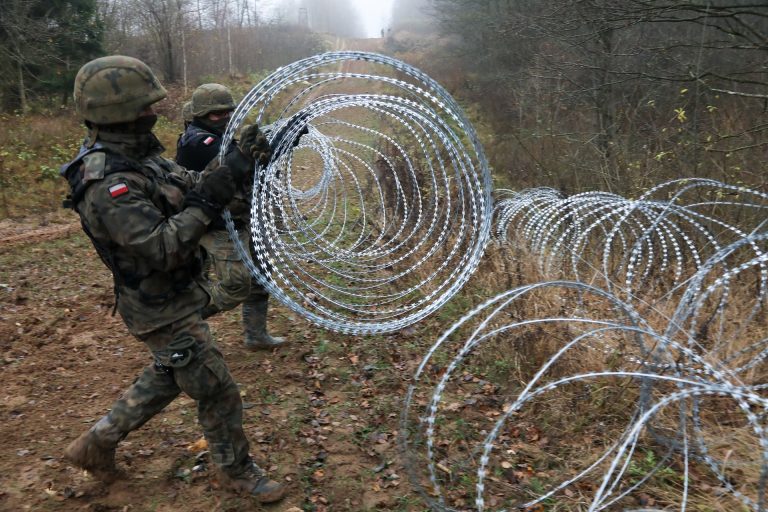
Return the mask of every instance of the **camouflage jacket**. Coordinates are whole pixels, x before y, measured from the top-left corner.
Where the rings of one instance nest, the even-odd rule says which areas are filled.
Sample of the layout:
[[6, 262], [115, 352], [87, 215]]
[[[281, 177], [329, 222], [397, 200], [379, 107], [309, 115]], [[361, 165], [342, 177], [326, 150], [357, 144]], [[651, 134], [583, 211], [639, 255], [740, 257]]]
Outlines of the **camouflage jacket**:
[[[222, 144], [223, 134], [200, 124], [196, 121], [192, 121], [178, 140], [177, 147], [176, 162], [184, 168], [203, 172], [209, 164], [217, 158]], [[250, 215], [251, 184], [247, 182], [237, 188], [235, 197], [228, 207], [239, 228], [248, 223]], [[222, 219], [214, 219], [210, 229], [226, 229]], [[236, 141], [232, 141], [229, 151], [239, 151], [236, 146]]]
[[131, 333], [138, 335], [150, 332], [180, 319], [205, 306], [210, 298], [202, 287], [199, 241], [211, 220], [199, 207], [183, 208], [184, 195], [199, 179], [200, 173], [185, 170], [172, 161], [159, 156], [161, 150], [139, 160], [132, 159], [121, 152], [118, 144], [98, 144], [83, 151], [70, 163], [62, 167], [62, 175], [67, 178], [73, 191], [73, 207], [79, 213], [83, 227], [100, 255], [115, 277], [117, 308]]

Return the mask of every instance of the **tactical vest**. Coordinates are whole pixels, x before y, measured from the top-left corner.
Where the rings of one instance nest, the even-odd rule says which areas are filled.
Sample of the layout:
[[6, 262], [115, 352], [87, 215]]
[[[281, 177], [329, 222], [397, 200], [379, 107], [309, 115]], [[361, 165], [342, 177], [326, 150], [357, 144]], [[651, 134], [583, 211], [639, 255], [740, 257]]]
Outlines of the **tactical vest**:
[[[186, 185], [182, 179], [173, 174], [171, 166], [151, 161], [140, 162], [110, 150], [97, 142], [92, 148], [81, 147], [75, 159], [61, 167], [60, 174], [68, 181], [70, 191], [62, 206], [75, 210], [80, 215], [81, 225], [101, 259], [111, 272], [113, 276], [115, 299], [115, 310], [120, 296], [120, 289], [124, 286], [138, 291], [147, 305], [159, 304], [171, 299], [174, 293], [187, 287], [200, 271], [203, 265], [200, 258], [189, 268], [180, 269], [169, 277], [173, 282], [166, 292], [155, 295], [143, 292], [141, 285], [143, 280], [149, 276], [132, 274], [120, 268], [117, 262], [117, 245], [108, 243], [104, 244], [95, 237], [84, 220], [78, 206], [83, 199], [89, 186], [114, 173], [136, 172], [147, 178], [150, 184], [151, 201], [168, 217], [176, 213], [173, 206], [164, 201], [156, 180], [156, 174], [163, 175], [170, 184], [186, 192]], [[146, 166], [150, 167], [153, 172], [147, 171]]]
[[187, 126], [186, 130], [177, 141], [177, 147], [176, 162], [183, 167], [190, 170], [201, 171], [217, 156], [221, 148], [222, 134], [218, 134], [197, 125], [193, 122]]

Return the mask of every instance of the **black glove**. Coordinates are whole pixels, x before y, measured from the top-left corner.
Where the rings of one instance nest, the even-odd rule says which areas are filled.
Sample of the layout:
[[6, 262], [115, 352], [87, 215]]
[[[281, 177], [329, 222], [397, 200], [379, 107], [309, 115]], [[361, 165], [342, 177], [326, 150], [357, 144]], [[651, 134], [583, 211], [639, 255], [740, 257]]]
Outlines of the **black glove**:
[[[309, 117], [307, 113], [300, 113], [293, 116], [283, 123], [272, 138], [270, 145], [273, 153], [282, 143], [284, 138], [288, 136], [293, 136], [294, 138], [291, 142], [291, 147], [294, 148], [299, 144], [301, 136], [308, 133], [308, 127], [305, 120]], [[296, 128], [297, 124], [302, 126], [298, 129], [298, 133], [292, 133]]]
[[240, 140], [238, 144], [241, 151], [247, 156], [257, 162], [262, 166], [267, 166], [273, 153], [268, 140], [265, 135], [261, 132], [256, 124], [245, 126], [241, 132]]
[[236, 186], [245, 186], [250, 184], [253, 180], [253, 173], [256, 164], [249, 155], [244, 154], [236, 145], [231, 145], [229, 150], [225, 156], [224, 163], [230, 170], [233, 180]]
[[227, 166], [220, 166], [215, 169], [205, 174], [196, 187], [185, 195], [184, 207], [195, 206], [200, 208], [210, 217], [214, 217], [218, 216], [226, 205], [230, 203], [234, 196], [235, 192], [235, 185], [231, 171]]

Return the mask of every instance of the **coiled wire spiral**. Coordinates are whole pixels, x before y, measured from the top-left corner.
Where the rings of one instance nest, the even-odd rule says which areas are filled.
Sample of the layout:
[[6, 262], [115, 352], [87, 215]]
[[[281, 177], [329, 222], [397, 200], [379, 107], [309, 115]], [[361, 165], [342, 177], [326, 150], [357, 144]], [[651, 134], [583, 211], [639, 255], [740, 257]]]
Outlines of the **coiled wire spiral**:
[[[652, 480], [662, 481], [667, 492], [659, 508], [685, 510], [714, 497], [702, 484], [714, 481], [727, 509], [765, 510], [768, 481], [768, 400], [765, 395], [768, 346], [765, 323], [768, 240], [765, 193], [708, 180], [665, 182], [634, 201], [604, 193], [587, 193], [567, 198], [550, 188], [503, 194], [495, 206], [497, 238], [529, 241], [528, 250], [549, 271], [559, 271], [554, 262], [564, 262], [561, 272], [605, 284], [601, 287], [582, 281], [551, 281], [523, 285], [500, 294], [468, 312], [436, 340], [417, 369], [405, 400], [402, 418], [402, 447], [412, 481], [432, 510], [464, 510], [473, 493], [476, 510], [533, 509], [554, 501], [565, 510], [637, 510], [637, 498]], [[666, 199], [651, 199], [654, 192], [671, 190]], [[639, 274], [645, 286], [632, 285]]]
[[[491, 218], [491, 180], [487, 162], [475, 131], [457, 104], [441, 86], [419, 70], [393, 58], [365, 52], [333, 52], [302, 59], [271, 74], [249, 92], [235, 110], [224, 137], [221, 156], [249, 114], [249, 122], [272, 123], [268, 138], [283, 128], [288, 134], [276, 141], [271, 162], [254, 176], [250, 232], [255, 257], [238, 241], [229, 212], [224, 213], [231, 236], [251, 273], [278, 299], [300, 315], [328, 329], [353, 334], [385, 333], [399, 330], [433, 313], [463, 286], [477, 266], [489, 238]], [[308, 131], [294, 148], [294, 142], [305, 127]]]
[[[744, 318], [737, 310], [726, 316], [719, 300], [708, 300], [741, 279], [752, 282], [768, 254], [752, 255], [742, 247], [752, 245], [765, 246], [768, 233], [758, 233], [726, 247], [705, 263], [691, 280], [672, 319], [649, 313], [641, 316], [632, 305], [606, 291], [580, 282], [554, 281], [522, 286], [501, 294], [472, 310], [439, 337], [418, 367], [406, 397], [402, 420], [403, 448], [412, 481], [433, 510], [464, 510], [445, 499], [462, 486], [452, 473], [475, 475], [465, 481], [474, 485], [476, 510], [529, 508], [553, 499], [586, 510], [632, 510], [633, 497], [655, 476], [679, 482], [678, 510], [685, 510], [693, 490], [690, 474], [708, 469], [721, 488], [750, 510], [765, 511], [768, 476], [768, 435], [764, 427], [768, 408], [764, 380], [768, 341], [762, 328], [745, 329], [753, 318]], [[476, 372], [491, 373], [501, 354], [508, 359], [533, 354], [540, 364], [518, 373], [531, 376], [519, 382], [477, 380]], [[737, 323], [742, 336], [738, 345], [723, 346], [717, 332], [705, 333], [695, 328], [697, 320], [719, 310], [723, 323]], [[451, 449], [456, 443], [457, 429], [467, 447], [461, 450]], [[518, 433], [525, 428], [534, 429], [536, 437]], [[524, 484], [528, 478], [540, 481], [535, 487]], [[583, 435], [583, 441], [575, 446], [573, 435]], [[418, 421], [414, 421], [414, 409], [423, 409]]]

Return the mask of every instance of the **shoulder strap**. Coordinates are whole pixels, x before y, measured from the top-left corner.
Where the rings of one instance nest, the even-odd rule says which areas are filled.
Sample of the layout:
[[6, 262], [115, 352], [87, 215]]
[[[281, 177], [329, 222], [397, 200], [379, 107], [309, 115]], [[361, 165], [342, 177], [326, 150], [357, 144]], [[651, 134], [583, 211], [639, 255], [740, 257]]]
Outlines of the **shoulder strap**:
[[80, 152], [74, 160], [62, 166], [59, 173], [67, 180], [70, 186], [70, 193], [65, 200], [63, 206], [77, 210], [77, 205], [83, 198], [88, 187], [95, 182], [99, 181], [109, 175], [119, 172], [138, 172], [147, 176], [139, 163], [124, 156], [110, 151], [97, 143], [92, 148], [86, 149], [82, 146]]

